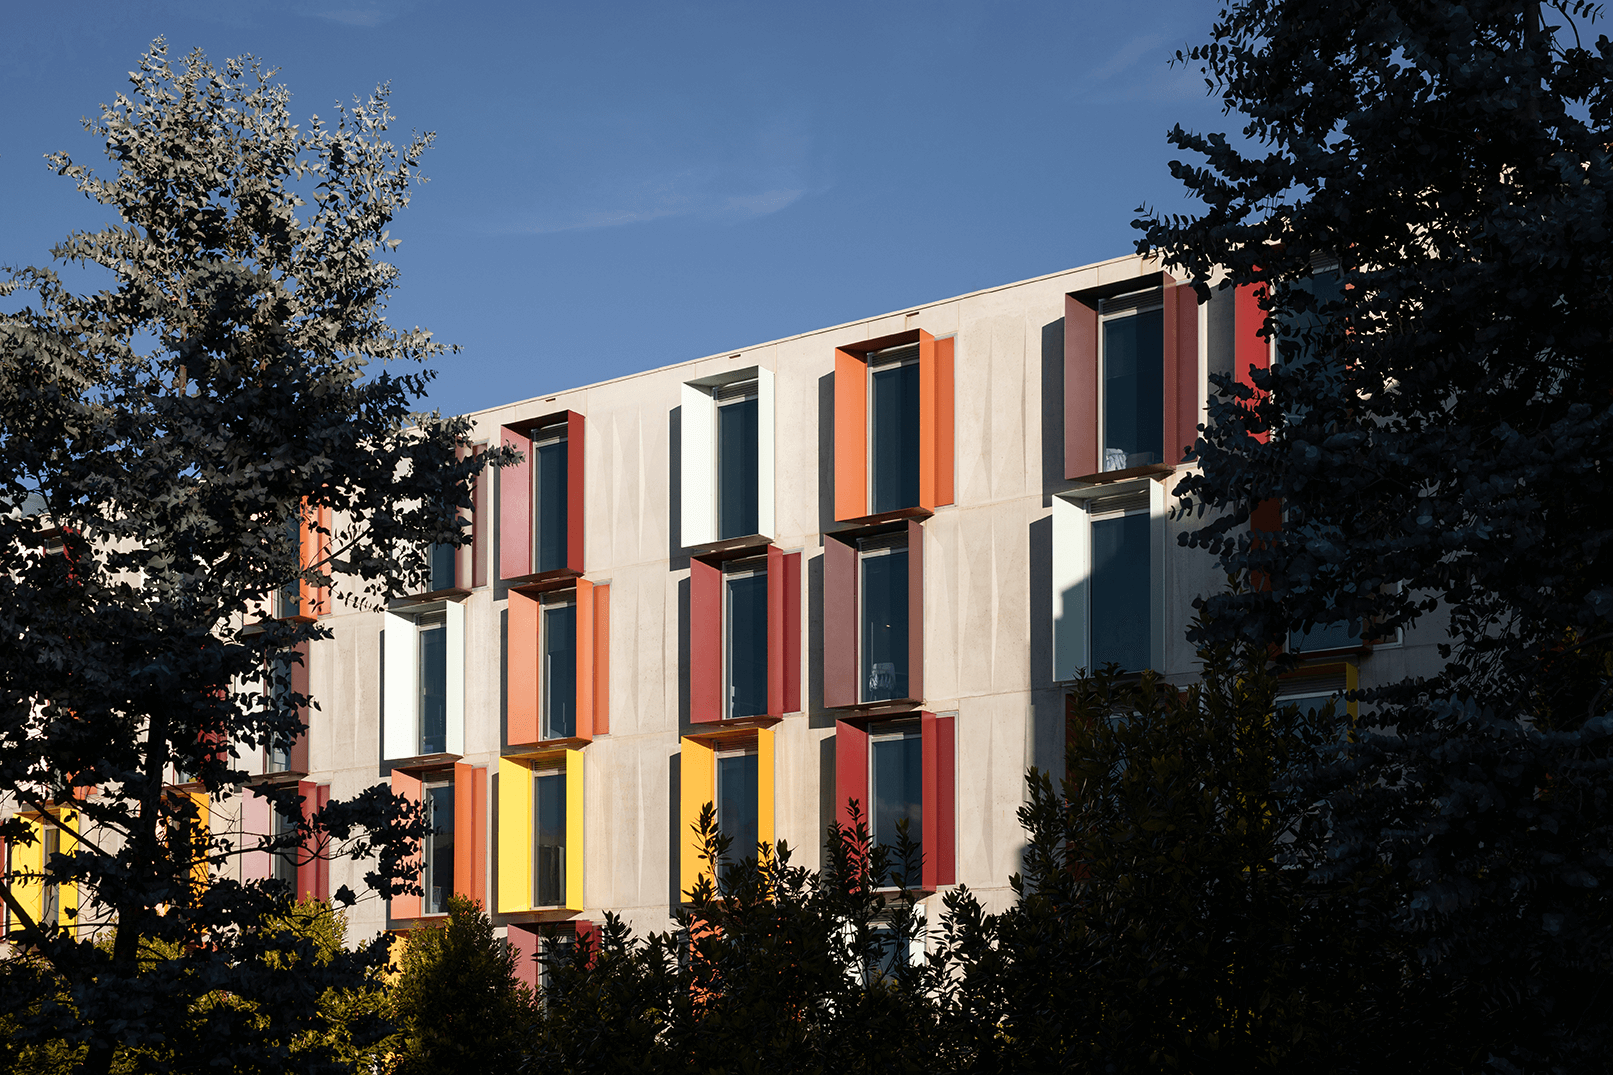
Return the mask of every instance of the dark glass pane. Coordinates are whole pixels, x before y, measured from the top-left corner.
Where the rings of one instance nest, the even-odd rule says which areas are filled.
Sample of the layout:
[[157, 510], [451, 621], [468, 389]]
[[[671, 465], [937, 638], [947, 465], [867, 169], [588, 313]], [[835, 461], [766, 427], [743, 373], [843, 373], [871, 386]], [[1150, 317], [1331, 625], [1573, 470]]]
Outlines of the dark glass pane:
[[434, 832], [426, 838], [425, 903], [424, 914], [439, 914], [448, 912], [447, 901], [454, 890], [454, 789], [451, 784], [428, 786], [430, 817]]
[[[278, 617], [292, 617], [300, 614], [300, 581], [293, 580], [283, 585], [280, 590]], [[299, 517], [295, 515], [288, 519], [286, 527], [286, 537], [292, 552], [287, 568], [292, 574], [301, 571], [301, 525]]]
[[764, 715], [767, 710], [768, 668], [767, 640], [767, 578], [765, 573], [727, 580], [727, 617], [726, 622], [729, 717]]
[[[271, 878], [288, 886], [295, 886], [296, 858], [296, 851], [293, 846], [274, 853], [271, 860]], [[277, 810], [271, 810], [272, 835], [277, 839], [282, 838], [294, 830], [294, 825]]]
[[431, 547], [430, 558], [430, 575], [427, 588], [431, 592], [453, 588], [455, 584], [455, 558], [457, 550], [455, 546], [444, 544], [435, 544]]
[[[53, 927], [59, 923], [60, 913], [59, 884], [54, 883], [43, 884], [42, 900], [39, 924], [46, 927]], [[42, 827], [42, 840], [41, 865], [48, 870], [52, 857], [60, 851], [60, 831], [50, 824]]]
[[904, 365], [876, 368], [872, 376], [872, 487], [871, 510], [875, 513], [915, 506], [919, 503], [919, 432], [920, 366], [914, 362]]
[[718, 511], [719, 539], [754, 534], [758, 528], [758, 399], [750, 399], [718, 407]]
[[1307, 630], [1290, 632], [1290, 649], [1295, 652], [1317, 651], [1359, 646], [1361, 641], [1361, 625], [1359, 621], [1339, 621], [1327, 624], [1318, 624]]
[[1110, 471], [1163, 462], [1163, 310], [1154, 310], [1103, 322], [1103, 470]]
[[418, 631], [420, 692], [420, 755], [446, 752], [447, 710], [446, 663], [446, 629], [443, 623], [421, 625]]
[[[872, 835], [876, 843], [895, 848], [898, 842], [897, 822], [905, 818], [909, 821], [908, 834], [913, 843], [922, 844], [922, 739], [916, 732], [897, 738], [873, 739], [871, 743], [872, 757], [872, 778], [870, 787]], [[892, 862], [893, 869], [899, 872], [902, 864]]]
[[1290, 291], [1310, 294], [1315, 299], [1311, 308], [1303, 311], [1287, 310], [1281, 317], [1281, 331], [1277, 345], [1279, 360], [1286, 363], [1315, 356], [1319, 343], [1318, 334], [1323, 324], [1320, 314], [1321, 307], [1340, 300], [1343, 295], [1342, 281], [1339, 272], [1333, 271], [1291, 283]]
[[566, 775], [562, 772], [536, 774], [534, 781], [534, 906], [556, 906], [564, 903], [566, 882], [565, 875], [566, 815]]
[[266, 772], [284, 772], [290, 770], [290, 747], [282, 742], [276, 742], [269, 748]]
[[756, 856], [758, 843], [758, 754], [720, 756], [717, 761], [718, 823], [720, 831], [731, 838], [730, 859], [735, 862]]
[[862, 668], [863, 702], [908, 697], [908, 555], [904, 548], [884, 555], [862, 557]]
[[576, 734], [576, 652], [575, 648], [576, 614], [574, 605], [548, 606], [544, 611], [544, 638], [543, 699], [544, 726], [543, 737], [547, 739], [572, 737]]
[[565, 440], [537, 446], [534, 473], [535, 548], [534, 570], [539, 572], [564, 568], [566, 563], [568, 524], [568, 446]]
[[1131, 514], [1092, 523], [1091, 656], [1094, 670], [1114, 661], [1123, 671], [1140, 671], [1149, 665], [1151, 654], [1150, 577], [1151, 549], [1151, 524], [1148, 514]]

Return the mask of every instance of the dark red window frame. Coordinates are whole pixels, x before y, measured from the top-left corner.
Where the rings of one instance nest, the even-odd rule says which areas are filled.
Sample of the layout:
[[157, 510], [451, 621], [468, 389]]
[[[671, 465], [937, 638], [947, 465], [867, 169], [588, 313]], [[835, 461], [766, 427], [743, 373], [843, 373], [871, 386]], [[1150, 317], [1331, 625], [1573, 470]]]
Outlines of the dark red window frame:
[[[956, 882], [956, 762], [955, 717], [919, 711], [922, 758], [922, 810], [923, 824], [921, 885], [927, 892]], [[836, 753], [835, 816], [843, 827], [851, 825], [850, 805], [853, 799], [858, 803], [864, 823], [871, 825], [869, 809], [869, 721], [845, 718], [836, 722]]]
[[923, 656], [924, 531], [920, 520], [908, 520], [897, 525], [906, 529], [909, 579], [909, 641], [908, 698], [861, 703], [858, 618], [859, 572], [857, 540], [894, 530], [891, 526], [825, 534], [824, 545], [823, 695], [827, 708], [878, 707], [921, 701], [924, 695]]
[[[568, 575], [579, 576], [584, 573], [584, 505], [585, 417], [577, 412], [566, 410], [503, 426], [501, 433], [502, 444], [521, 452], [523, 462], [500, 469], [500, 521], [499, 578], [508, 581], [529, 581]], [[563, 418], [567, 428], [567, 551], [565, 567], [540, 574], [533, 571], [532, 436], [536, 429], [559, 423]]]

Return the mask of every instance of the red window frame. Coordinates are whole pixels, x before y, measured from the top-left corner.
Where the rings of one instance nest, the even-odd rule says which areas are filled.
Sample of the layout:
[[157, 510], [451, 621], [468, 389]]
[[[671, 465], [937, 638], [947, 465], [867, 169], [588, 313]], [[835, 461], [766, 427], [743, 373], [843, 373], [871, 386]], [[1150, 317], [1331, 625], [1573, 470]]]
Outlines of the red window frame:
[[[955, 718], [922, 711], [916, 714], [920, 720], [922, 760], [922, 814], [923, 820], [921, 885], [927, 892], [956, 882], [956, 761]], [[850, 803], [856, 799], [864, 822], [871, 827], [869, 792], [869, 721], [844, 718], [836, 722], [836, 801], [835, 816], [843, 827], [851, 826]]]
[[[580, 576], [584, 571], [585, 417], [567, 409], [501, 427], [501, 444], [521, 452], [522, 462], [501, 469], [499, 473], [500, 493], [499, 577], [506, 581], [532, 581], [564, 576]], [[541, 573], [533, 571], [532, 436], [535, 430], [556, 424], [565, 421], [567, 432], [567, 553], [565, 567]]]
[[924, 532], [921, 522], [911, 519], [897, 525], [905, 528], [908, 545], [909, 659], [908, 698], [860, 702], [859, 577], [857, 539], [890, 531], [883, 527], [825, 534], [824, 544], [823, 699], [826, 708], [880, 707], [922, 701], [924, 689], [923, 664]]

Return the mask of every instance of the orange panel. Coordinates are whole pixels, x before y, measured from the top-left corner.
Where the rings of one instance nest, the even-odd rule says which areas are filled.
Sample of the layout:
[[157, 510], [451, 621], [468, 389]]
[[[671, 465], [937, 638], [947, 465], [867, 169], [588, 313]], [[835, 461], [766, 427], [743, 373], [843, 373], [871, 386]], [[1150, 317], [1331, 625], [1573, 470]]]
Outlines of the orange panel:
[[937, 504], [936, 493], [936, 443], [937, 425], [936, 402], [936, 345], [932, 334], [919, 329], [920, 380], [919, 399], [919, 505], [933, 511]]
[[576, 594], [575, 642], [576, 650], [576, 735], [586, 741], [593, 736], [594, 663], [594, 614], [593, 583], [578, 578]]
[[954, 337], [935, 341], [935, 435], [934, 440], [936, 505], [949, 505], [955, 503], [954, 472], [955, 440], [954, 385]]
[[486, 883], [487, 873], [488, 825], [488, 771], [486, 767], [477, 767], [473, 773], [473, 805], [471, 831], [472, 847], [472, 897], [485, 907], [487, 903]]
[[[412, 804], [418, 805], [421, 800], [422, 782], [417, 776], [394, 769], [391, 775], [391, 785], [393, 792], [400, 795]], [[394, 920], [420, 917], [422, 910], [422, 899], [421, 895], [401, 894], [390, 898], [389, 916]], [[410, 863], [416, 872], [412, 880], [419, 881], [419, 870], [423, 867], [420, 857], [420, 847], [417, 842], [411, 853], [413, 857]]]
[[835, 520], [859, 519], [867, 514], [867, 445], [866, 441], [867, 405], [867, 365], [862, 356], [837, 349], [835, 353], [834, 414], [835, 430], [834, 483]]
[[593, 723], [593, 734], [599, 735], [609, 733], [609, 606], [610, 584], [594, 586]]
[[539, 640], [540, 605], [536, 596], [510, 591], [508, 609], [506, 664], [507, 686], [507, 741], [511, 744], [523, 744], [537, 741], [539, 734], [540, 695], [538, 678], [540, 665]]
[[[305, 499], [302, 508], [302, 520], [300, 528], [300, 552], [301, 566], [305, 569], [321, 567], [328, 556], [328, 533], [330, 526], [330, 512], [328, 507], [309, 507]], [[328, 611], [328, 587], [314, 585], [302, 580], [299, 584], [299, 616], [315, 618]]]
[[480, 879], [474, 873], [475, 843], [473, 831], [477, 804], [475, 796], [475, 766], [462, 762], [455, 762], [453, 769], [454, 816], [456, 830], [454, 842], [454, 886], [456, 894], [475, 900], [475, 882]]

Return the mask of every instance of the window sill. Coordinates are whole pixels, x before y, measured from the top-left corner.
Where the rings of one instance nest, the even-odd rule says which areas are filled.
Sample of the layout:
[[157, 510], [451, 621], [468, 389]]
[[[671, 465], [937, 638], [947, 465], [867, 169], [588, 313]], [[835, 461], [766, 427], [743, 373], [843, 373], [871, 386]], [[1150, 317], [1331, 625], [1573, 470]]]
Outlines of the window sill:
[[923, 700], [910, 698], [862, 702], [848, 706], [824, 708], [839, 714], [836, 719], [854, 722], [871, 721], [890, 718], [917, 717], [916, 708], [923, 705]]
[[528, 743], [507, 745], [501, 751], [500, 756], [513, 759], [541, 757], [561, 753], [568, 750], [577, 750], [586, 747], [592, 740], [588, 738], [570, 737], [544, 740]]
[[1070, 479], [1079, 486], [1095, 486], [1133, 479], [1147, 477], [1163, 480], [1174, 474], [1177, 468], [1169, 464], [1156, 464], [1144, 466], [1128, 468], [1085, 475]]
[[526, 594], [535, 594], [572, 588], [584, 573], [563, 568], [520, 577], [509, 580], [502, 580], [510, 591]]
[[886, 524], [913, 519], [922, 521], [931, 517], [935, 514], [933, 510], [922, 506], [913, 506], [849, 519], [836, 521], [832, 530], [825, 532], [838, 535], [882, 526]]
[[499, 913], [495, 916], [500, 923], [509, 925], [563, 923], [575, 919], [583, 913], [579, 910], [556, 905], [535, 909]]
[[469, 589], [454, 587], [391, 598], [389, 608], [406, 608], [417, 604], [436, 603], [451, 601], [461, 601], [470, 596], [473, 591]]
[[751, 534], [685, 546], [685, 550], [692, 557], [718, 557], [724, 559], [736, 558], [750, 552], [764, 549], [773, 542], [769, 536], [758, 534]]
[[242, 787], [295, 783], [307, 777], [307, 771], [286, 770], [248, 776]]
[[394, 770], [408, 772], [423, 772], [448, 768], [462, 759], [463, 755], [445, 752], [384, 761], [384, 765], [389, 771]]
[[684, 737], [698, 737], [719, 732], [741, 731], [772, 727], [782, 722], [784, 718], [777, 716], [761, 715], [726, 718], [714, 721], [692, 722], [687, 726], [689, 730], [684, 733]]

